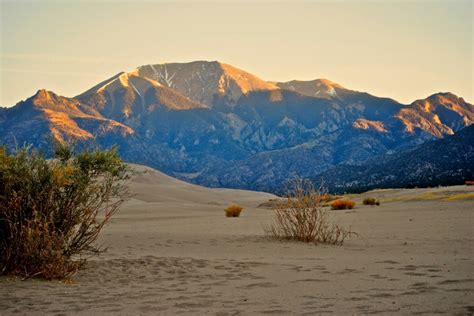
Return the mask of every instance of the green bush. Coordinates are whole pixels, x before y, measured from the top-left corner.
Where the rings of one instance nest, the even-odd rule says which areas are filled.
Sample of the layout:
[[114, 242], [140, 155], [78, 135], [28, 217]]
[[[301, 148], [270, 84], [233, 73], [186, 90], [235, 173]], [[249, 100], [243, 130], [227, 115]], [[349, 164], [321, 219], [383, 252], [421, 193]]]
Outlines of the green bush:
[[0, 274], [9, 274], [50, 279], [57, 278], [66, 278], [74, 274], [85, 261], [84, 255], [102, 251], [94, 243], [103, 227], [117, 210], [128, 194], [124, 181], [129, 177], [129, 170], [126, 164], [119, 158], [116, 149], [106, 150], [88, 149], [76, 154], [69, 147], [57, 145], [54, 159], [48, 160], [36, 151], [27, 148], [19, 149], [8, 155], [6, 147], [0, 147]]

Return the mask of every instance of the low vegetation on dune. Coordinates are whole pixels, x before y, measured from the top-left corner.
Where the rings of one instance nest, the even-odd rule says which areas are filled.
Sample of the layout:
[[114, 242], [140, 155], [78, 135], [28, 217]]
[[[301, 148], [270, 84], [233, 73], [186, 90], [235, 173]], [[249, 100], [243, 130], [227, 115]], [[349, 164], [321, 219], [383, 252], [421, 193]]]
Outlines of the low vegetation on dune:
[[450, 201], [465, 200], [474, 199], [474, 193], [466, 193], [462, 194], [454, 194], [443, 199], [446, 201]]
[[364, 198], [363, 201], [363, 205], [378, 205], [376, 206], [380, 205], [380, 201], [378, 199], [369, 197], [368, 198]]
[[345, 200], [339, 199], [331, 203], [331, 208], [332, 210], [336, 210], [353, 209], [355, 206], [355, 202], [350, 200]]
[[236, 204], [231, 204], [225, 208], [225, 213], [226, 217], [239, 217], [243, 209], [240, 205]]
[[124, 181], [129, 178], [129, 168], [119, 157], [115, 149], [103, 151], [96, 149], [88, 149], [76, 154], [69, 147], [57, 145], [54, 159], [48, 160], [38, 152], [24, 148], [9, 154], [4, 147], [0, 147], [0, 274], [18, 275], [25, 277], [39, 277], [47, 279], [62, 279], [72, 276], [85, 262], [85, 256], [102, 251], [94, 244], [104, 226], [111, 218], [128, 194]]
[[296, 179], [291, 182], [290, 188], [286, 198], [276, 205], [275, 215], [275, 219], [273, 223], [264, 227], [266, 235], [276, 239], [294, 240], [306, 242], [324, 243], [338, 245], [342, 245], [345, 239], [353, 233], [336, 224], [330, 222], [327, 211], [323, 209], [323, 202], [327, 200], [327, 195], [322, 187], [316, 189], [311, 182], [303, 179]]

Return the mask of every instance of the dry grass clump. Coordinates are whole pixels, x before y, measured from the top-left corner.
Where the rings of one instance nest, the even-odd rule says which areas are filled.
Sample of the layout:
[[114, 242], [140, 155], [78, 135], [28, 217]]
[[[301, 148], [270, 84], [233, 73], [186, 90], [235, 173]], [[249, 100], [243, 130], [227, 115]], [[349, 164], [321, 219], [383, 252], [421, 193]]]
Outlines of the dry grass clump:
[[107, 151], [93, 150], [86, 150], [76, 155], [67, 147], [58, 145], [54, 160], [48, 161], [40, 154], [27, 148], [17, 150], [9, 155], [5, 147], [0, 147], [0, 274], [9, 274], [27, 277], [40, 277], [48, 279], [70, 277], [85, 262], [84, 255], [95, 253], [101, 250], [93, 245], [102, 229], [124, 200], [127, 192], [123, 182], [128, 176], [128, 168], [120, 159], [115, 149]]
[[327, 212], [322, 207], [322, 203], [326, 197], [322, 188], [316, 189], [310, 181], [301, 179], [297, 179], [292, 182], [291, 188], [286, 199], [279, 203], [276, 210], [276, 217], [274, 223], [264, 228], [266, 235], [278, 239], [294, 240], [308, 242], [324, 243], [338, 245], [342, 245], [346, 237], [353, 233], [335, 224], [330, 223]]
[[236, 204], [231, 204], [225, 208], [225, 213], [226, 217], [239, 217], [243, 209], [240, 205]]
[[349, 209], [353, 209], [355, 205], [355, 202], [350, 200], [344, 200], [340, 199], [331, 203], [331, 209], [334, 210], [340, 210]]
[[369, 198], [364, 198], [363, 203], [363, 205], [378, 205], [376, 206], [380, 205], [380, 201], [379, 200], [374, 198], [368, 197]]

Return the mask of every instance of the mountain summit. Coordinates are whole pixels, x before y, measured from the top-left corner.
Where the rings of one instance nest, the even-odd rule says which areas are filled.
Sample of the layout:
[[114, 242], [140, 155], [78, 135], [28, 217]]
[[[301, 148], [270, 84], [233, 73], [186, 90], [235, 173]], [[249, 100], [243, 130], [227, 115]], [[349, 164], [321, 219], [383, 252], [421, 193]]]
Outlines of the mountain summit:
[[74, 142], [80, 145], [94, 143], [104, 146], [119, 145], [121, 154], [126, 160], [151, 166], [183, 179], [208, 186], [230, 187], [263, 190], [276, 190], [292, 176], [314, 177], [340, 164], [357, 166], [375, 157], [412, 149], [426, 142], [454, 134], [474, 122], [474, 107], [461, 98], [449, 93], [438, 93], [410, 104], [402, 104], [392, 99], [374, 96], [368, 93], [355, 91], [325, 79], [307, 81], [269, 82], [247, 72], [220, 62], [197, 61], [188, 63], [172, 63], [141, 66], [129, 72], [122, 72], [102, 82], [73, 98], [59, 96], [50, 91], [41, 90], [32, 97], [11, 108], [0, 108], [0, 143], [11, 147], [28, 142], [39, 148], [48, 149], [52, 138], [62, 142]]
[[338, 96], [338, 91], [349, 91], [340, 85], [330, 81], [326, 79], [314, 79], [316, 80], [306, 81], [294, 80], [287, 82], [274, 82], [275, 85], [282, 89], [288, 90], [295, 91], [308, 96], [318, 97], [325, 98], [333, 98]]
[[229, 103], [235, 104], [241, 95], [252, 91], [263, 90], [274, 90], [279, 88], [247, 72], [226, 64], [216, 61], [196, 61], [188, 63], [172, 63], [149, 65], [142, 66], [137, 69], [138, 75], [142, 77], [151, 79], [165, 86], [173, 89], [192, 100], [199, 103], [208, 104], [212, 104], [216, 97], [225, 97]]

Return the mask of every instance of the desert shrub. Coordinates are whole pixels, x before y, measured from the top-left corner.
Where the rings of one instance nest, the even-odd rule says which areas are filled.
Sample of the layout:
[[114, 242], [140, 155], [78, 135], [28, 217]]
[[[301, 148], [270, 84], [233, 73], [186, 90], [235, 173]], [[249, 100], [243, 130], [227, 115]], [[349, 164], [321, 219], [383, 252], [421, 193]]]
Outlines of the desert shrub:
[[123, 180], [127, 179], [129, 174], [128, 168], [119, 157], [115, 149], [103, 151], [96, 149], [88, 149], [76, 154], [69, 147], [57, 145], [54, 159], [48, 160], [36, 151], [27, 148], [19, 149], [9, 155], [4, 147], [0, 147], [0, 274], [9, 274], [50, 279], [57, 278], [66, 278], [74, 274], [85, 261], [86, 256], [103, 250], [94, 245], [99, 233], [127, 196], [127, 190]]
[[331, 209], [334, 210], [353, 209], [356, 203], [350, 200], [345, 200], [339, 199], [331, 203]]
[[372, 198], [368, 197], [370, 198], [364, 198], [363, 203], [363, 205], [380, 205], [380, 201], [378, 199]]
[[274, 238], [307, 242], [325, 243], [329, 244], [342, 245], [346, 237], [353, 233], [329, 221], [328, 214], [322, 207], [322, 203], [327, 197], [322, 187], [316, 189], [310, 181], [297, 178], [293, 180], [285, 200], [278, 204], [275, 213], [275, 219], [272, 224], [264, 227], [266, 235]]
[[225, 208], [225, 213], [226, 217], [239, 217], [243, 209], [240, 205], [236, 204], [231, 204]]

